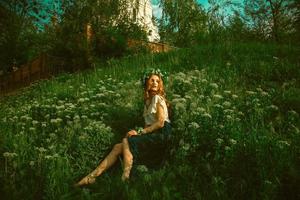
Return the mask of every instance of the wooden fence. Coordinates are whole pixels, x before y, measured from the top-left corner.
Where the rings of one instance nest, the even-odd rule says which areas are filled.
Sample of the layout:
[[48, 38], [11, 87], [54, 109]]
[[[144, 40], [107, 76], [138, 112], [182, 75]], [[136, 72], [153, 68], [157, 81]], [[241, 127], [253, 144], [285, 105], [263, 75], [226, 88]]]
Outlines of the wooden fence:
[[[39, 57], [28, 63], [21, 66], [13, 72], [9, 74], [0, 76], [0, 96], [2, 96], [26, 86], [28, 86], [32, 83], [42, 79], [47, 79], [60, 73], [67, 70], [67, 65], [65, 59], [48, 55], [46, 54], [41, 54]], [[169, 51], [175, 48], [170, 46], [166, 44], [150, 42], [132, 40], [128, 40], [127, 47], [133, 47], [142, 45], [149, 49], [151, 53], [165, 52]], [[81, 70], [79, 69], [72, 69], [75, 70]]]
[[4, 75], [0, 77], [0, 97], [6, 94], [14, 91], [23, 87], [27, 86], [36, 81], [43, 79], [47, 79], [61, 72], [65, 68], [64, 60], [60, 58], [51, 56], [46, 54], [41, 54], [39, 57], [30, 62], [26, 64], [22, 65], [14, 71], [9, 74]]
[[139, 46], [143, 46], [149, 50], [149, 51], [153, 53], [168, 52], [168, 51], [176, 49], [176, 47], [168, 45], [168, 44], [163, 43], [151, 42], [136, 40], [129, 40], [128, 39], [127, 44], [129, 48], [134, 47], [132, 48]]

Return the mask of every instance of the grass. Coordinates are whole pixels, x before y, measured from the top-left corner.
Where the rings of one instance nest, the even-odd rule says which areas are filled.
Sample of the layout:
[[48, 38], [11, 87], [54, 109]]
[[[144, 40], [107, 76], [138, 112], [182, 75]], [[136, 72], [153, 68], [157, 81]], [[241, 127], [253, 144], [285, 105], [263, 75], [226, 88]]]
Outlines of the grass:
[[[200, 47], [153, 55], [139, 55], [110, 60], [105, 63], [95, 63], [95, 69], [76, 74], [63, 74], [51, 80], [43, 81], [21, 91], [16, 95], [1, 99], [0, 116], [0, 179], [2, 196], [6, 199], [82, 199], [285, 199], [299, 199], [300, 168], [299, 97], [299, 47], [264, 44], [236, 44], [228, 43]], [[141, 166], [129, 184], [121, 183], [121, 161], [97, 180], [96, 184], [80, 189], [71, 186], [94, 168], [116, 142], [120, 141], [129, 129], [143, 124], [142, 113], [142, 89], [139, 81], [142, 71], [149, 67], [159, 67], [169, 72], [170, 76], [167, 86], [167, 96], [172, 105], [173, 140], [164, 165], [154, 169], [148, 166]]]

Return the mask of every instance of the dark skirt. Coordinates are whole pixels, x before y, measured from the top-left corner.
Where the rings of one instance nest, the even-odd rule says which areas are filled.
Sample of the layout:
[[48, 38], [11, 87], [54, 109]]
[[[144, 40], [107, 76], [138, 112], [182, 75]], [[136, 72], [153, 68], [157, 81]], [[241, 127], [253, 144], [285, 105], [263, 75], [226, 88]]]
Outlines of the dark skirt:
[[169, 145], [169, 143], [171, 139], [171, 125], [169, 122], [165, 122], [164, 127], [153, 132], [147, 134], [129, 137], [128, 140], [130, 150], [133, 156], [133, 165], [141, 165], [141, 164], [154, 167], [160, 164], [161, 164], [164, 159], [166, 151]]

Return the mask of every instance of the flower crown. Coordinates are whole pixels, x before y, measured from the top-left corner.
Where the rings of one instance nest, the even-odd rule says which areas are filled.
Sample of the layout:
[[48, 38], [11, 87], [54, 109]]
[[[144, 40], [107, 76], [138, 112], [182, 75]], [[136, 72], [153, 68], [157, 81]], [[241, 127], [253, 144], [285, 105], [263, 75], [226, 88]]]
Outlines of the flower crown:
[[141, 82], [144, 88], [146, 87], [146, 83], [148, 79], [149, 79], [151, 75], [159, 75], [161, 79], [162, 79], [164, 83], [166, 83], [168, 78], [167, 73], [168, 72], [163, 71], [158, 68], [154, 69], [156, 68], [149, 68], [145, 70], [141, 78]]

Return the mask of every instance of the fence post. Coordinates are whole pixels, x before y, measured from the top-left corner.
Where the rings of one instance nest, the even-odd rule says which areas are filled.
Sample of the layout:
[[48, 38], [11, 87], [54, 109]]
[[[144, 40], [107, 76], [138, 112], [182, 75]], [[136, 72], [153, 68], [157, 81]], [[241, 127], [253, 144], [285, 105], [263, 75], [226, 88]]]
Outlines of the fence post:
[[1, 96], [3, 92], [4, 95], [4, 82], [3, 75], [1, 75], [0, 78], [0, 94]]

